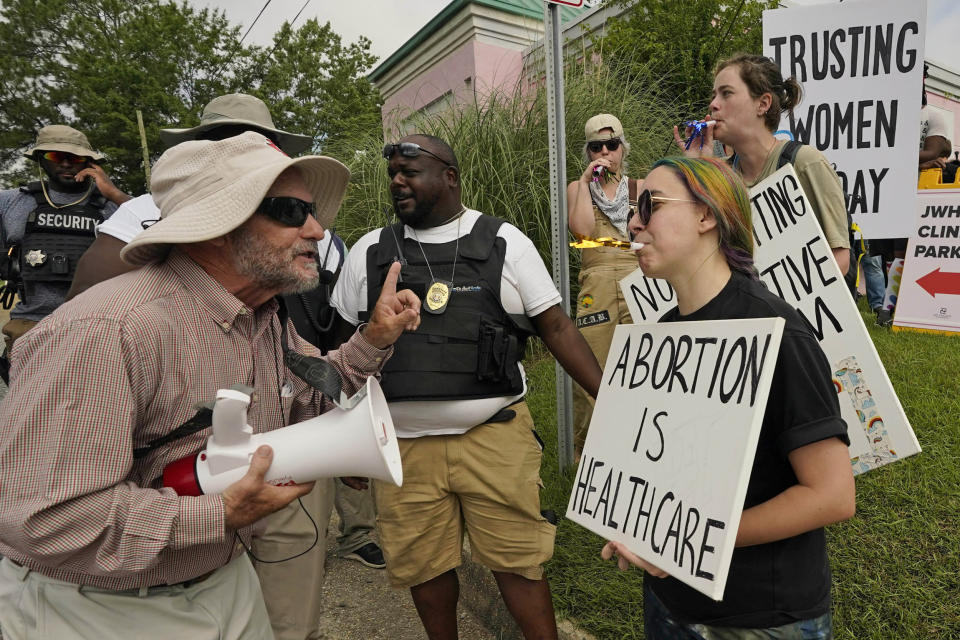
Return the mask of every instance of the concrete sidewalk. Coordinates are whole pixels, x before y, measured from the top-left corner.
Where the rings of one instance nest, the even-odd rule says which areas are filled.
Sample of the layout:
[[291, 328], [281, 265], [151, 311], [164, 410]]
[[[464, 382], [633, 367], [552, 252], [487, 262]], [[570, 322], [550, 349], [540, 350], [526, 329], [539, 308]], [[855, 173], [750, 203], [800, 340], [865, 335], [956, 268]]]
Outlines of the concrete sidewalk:
[[[327, 545], [327, 570], [323, 590], [324, 611], [320, 626], [321, 638], [329, 640], [422, 640], [426, 636], [407, 589], [391, 589], [384, 571], [368, 568], [356, 561], [340, 559], [333, 552], [336, 548], [337, 515], [335, 511], [330, 524]], [[464, 604], [462, 596], [459, 611], [460, 637], [466, 640], [499, 640], [500, 636], [493, 635]]]
[[[324, 610], [320, 628], [323, 640], [423, 640], [426, 636], [408, 591], [390, 588], [384, 571], [367, 568], [355, 561], [341, 559], [335, 555], [338, 517], [334, 511], [330, 524], [328, 538], [327, 572], [323, 589]], [[471, 561], [467, 544], [464, 563], [458, 570], [461, 594], [458, 610], [460, 638], [464, 640], [523, 640], [519, 630], [503, 604], [495, 582], [489, 570]], [[581, 631], [568, 621], [558, 621], [560, 640], [595, 640], [592, 636]]]

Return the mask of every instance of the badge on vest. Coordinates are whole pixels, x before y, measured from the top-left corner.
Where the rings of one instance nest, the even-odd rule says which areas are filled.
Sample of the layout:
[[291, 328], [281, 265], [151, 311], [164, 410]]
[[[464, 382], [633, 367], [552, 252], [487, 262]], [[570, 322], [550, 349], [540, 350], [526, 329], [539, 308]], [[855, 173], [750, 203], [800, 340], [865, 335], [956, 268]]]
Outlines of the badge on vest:
[[592, 326], [605, 323], [610, 321], [610, 316], [608, 310], [604, 310], [594, 313], [576, 318], [576, 324], [577, 328]]
[[45, 263], [47, 256], [40, 249], [27, 251], [24, 257], [24, 261], [31, 267], [37, 267]]
[[428, 312], [435, 314], [442, 314], [446, 309], [450, 296], [450, 283], [440, 280], [434, 279], [430, 284], [425, 297], [425, 305]]

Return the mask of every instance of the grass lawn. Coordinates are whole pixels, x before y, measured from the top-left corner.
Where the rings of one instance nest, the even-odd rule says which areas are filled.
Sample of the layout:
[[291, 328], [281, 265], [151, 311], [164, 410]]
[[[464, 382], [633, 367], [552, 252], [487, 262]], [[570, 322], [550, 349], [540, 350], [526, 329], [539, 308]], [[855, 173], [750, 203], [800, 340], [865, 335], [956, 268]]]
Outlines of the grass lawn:
[[[857, 514], [852, 520], [828, 527], [829, 549], [833, 571], [834, 628], [836, 639], [941, 640], [960, 638], [960, 337], [892, 331], [874, 327], [872, 314], [864, 313], [864, 320], [923, 449], [922, 453], [857, 478]], [[559, 527], [554, 558], [547, 567], [558, 615], [574, 619], [580, 626], [602, 639], [643, 639], [641, 571], [620, 572], [599, 557], [603, 539], [563, 518]], [[531, 358], [527, 366], [530, 388], [527, 398], [546, 446], [542, 475], [546, 486], [543, 496], [543, 506], [564, 515], [573, 480], [574, 469], [560, 475], [557, 467], [554, 368], [553, 358]]]

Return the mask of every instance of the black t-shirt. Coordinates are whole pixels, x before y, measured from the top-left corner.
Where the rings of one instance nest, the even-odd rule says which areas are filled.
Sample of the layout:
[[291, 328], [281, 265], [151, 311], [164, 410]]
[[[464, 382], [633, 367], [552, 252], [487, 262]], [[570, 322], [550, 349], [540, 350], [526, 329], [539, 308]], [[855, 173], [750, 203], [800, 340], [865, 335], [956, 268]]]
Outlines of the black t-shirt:
[[[834, 436], [849, 444], [828, 362], [810, 328], [798, 312], [760, 283], [734, 271], [730, 280], [716, 297], [694, 313], [683, 317], [675, 307], [661, 318], [661, 322], [780, 317], [786, 321], [744, 504], [746, 509], [772, 498], [798, 482], [787, 456], [794, 449]], [[830, 571], [826, 551], [825, 534], [822, 528], [784, 540], [735, 549], [722, 601], [716, 602], [671, 577], [660, 579], [646, 575], [655, 594], [679, 621], [720, 626], [757, 628], [772, 627], [825, 614], [830, 608]]]

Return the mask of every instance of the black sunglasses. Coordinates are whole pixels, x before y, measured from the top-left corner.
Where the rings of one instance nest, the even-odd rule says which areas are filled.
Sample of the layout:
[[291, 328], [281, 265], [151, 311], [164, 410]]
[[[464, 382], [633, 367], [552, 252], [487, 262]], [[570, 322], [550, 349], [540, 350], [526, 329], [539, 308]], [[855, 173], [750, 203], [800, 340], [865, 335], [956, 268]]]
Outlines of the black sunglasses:
[[645, 226], [649, 225], [653, 213], [652, 208], [653, 202], [680, 202], [697, 203], [697, 200], [683, 199], [658, 196], [652, 196], [649, 190], [644, 190], [639, 195], [635, 208], [631, 208], [630, 218], [635, 214], [639, 216], [639, 221], [641, 225]]
[[302, 227], [309, 216], [316, 216], [316, 205], [294, 197], [268, 197], [263, 199], [256, 211], [285, 226], [294, 227]]
[[620, 148], [621, 142], [620, 138], [610, 138], [612, 139], [597, 141], [592, 141], [587, 144], [588, 150], [592, 153], [599, 153], [605, 145], [609, 151], [613, 152]]
[[452, 166], [451, 163], [432, 152], [415, 143], [409, 142], [402, 142], [398, 143], [389, 143], [384, 146], [382, 152], [383, 157], [389, 161], [395, 153], [399, 152], [401, 156], [413, 158], [417, 157], [422, 153], [427, 154], [438, 160], [448, 166]]

